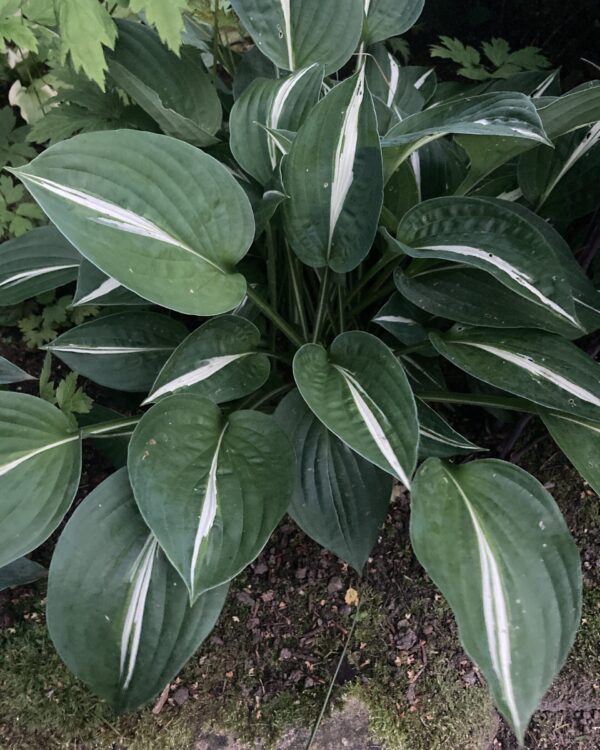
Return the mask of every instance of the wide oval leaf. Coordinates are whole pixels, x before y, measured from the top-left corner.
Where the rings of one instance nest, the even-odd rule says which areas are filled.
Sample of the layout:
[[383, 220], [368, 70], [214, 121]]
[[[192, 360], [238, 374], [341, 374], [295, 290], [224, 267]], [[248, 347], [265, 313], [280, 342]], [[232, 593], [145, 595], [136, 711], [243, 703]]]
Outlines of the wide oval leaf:
[[545, 234], [539, 231], [535, 223], [509, 202], [487, 198], [449, 197], [432, 199], [419, 204], [405, 215], [398, 226], [397, 239], [399, 247], [410, 256], [417, 258], [433, 258], [465, 264], [488, 272], [502, 284], [541, 308], [544, 314], [553, 316], [583, 332], [583, 327], [577, 318], [570, 284], [560, 259]]
[[487, 328], [470, 328], [457, 326], [445, 335], [434, 333], [430, 334], [431, 341], [440, 354], [471, 375], [499, 388], [526, 398], [535, 403], [570, 414], [600, 420], [600, 365], [572, 343], [556, 335], [539, 331], [519, 330], [509, 331]]
[[2, 437], [0, 444], [0, 567], [4, 566], [36, 548], [56, 529], [69, 507], [77, 490], [81, 468], [81, 448], [79, 435], [70, 420], [54, 406], [38, 398], [24, 394], [0, 391], [0, 430]]
[[145, 311], [126, 311], [96, 318], [68, 330], [45, 347], [73, 370], [103, 386], [119, 390], [134, 392], [148, 391], [161, 368], [176, 348], [186, 338], [187, 330], [183, 324], [164, 315]]
[[457, 619], [461, 639], [466, 651], [483, 672], [498, 707], [521, 741], [531, 716], [562, 665], [573, 642], [579, 622], [581, 603], [581, 576], [578, 552], [559, 509], [551, 496], [538, 481], [516, 466], [497, 460], [483, 460], [457, 466], [429, 458], [419, 470], [413, 486], [411, 520], [411, 540], [417, 557], [448, 601]]
[[118, 37], [114, 51], [108, 53], [109, 73], [117, 85], [121, 88], [156, 121], [164, 133], [202, 147], [214, 144], [218, 139], [214, 137], [221, 124], [222, 110], [216, 89], [203, 63], [200, 50], [189, 46], [182, 47], [178, 55], [166, 48], [161, 42], [157, 33], [146, 25], [121, 19], [117, 19]]
[[232, 315], [217, 317], [206, 322], [184, 340], [173, 353], [160, 372], [145, 403], [152, 402], [171, 394], [183, 390], [204, 396], [216, 403], [231, 401], [241, 398], [259, 389], [267, 381], [270, 371], [270, 363], [267, 354], [257, 352], [261, 339], [261, 334], [254, 324], [244, 318]]
[[350, 449], [320, 422], [306, 404], [296, 389], [281, 401], [274, 416], [290, 438], [296, 454], [296, 481], [288, 513], [307, 535], [348, 563], [360, 574], [371, 552], [387, 513], [392, 489], [392, 481], [389, 475], [382, 471]]
[[294, 251], [303, 262], [314, 267], [328, 266], [339, 273], [354, 269], [370, 250], [377, 228], [383, 200], [383, 180], [381, 154], [375, 112], [370, 94], [365, 83], [365, 72], [363, 67], [360, 72], [333, 88], [312, 111], [297, 134], [282, 167], [284, 187], [290, 198], [284, 205], [287, 236]]
[[254, 223], [251, 206], [243, 190], [222, 164], [193, 146], [166, 136], [145, 132], [120, 130], [79, 135], [51, 147], [26, 166], [14, 171], [52, 221], [83, 255], [108, 275], [144, 298], [164, 307], [195, 315], [211, 315], [229, 311], [243, 300], [246, 288], [245, 279], [233, 268], [246, 253], [253, 239]]
[[327, 74], [335, 72], [347, 62], [358, 45], [363, 27], [363, 0], [274, 0], [232, 0], [233, 8], [258, 47], [276, 66], [284, 70], [294, 71], [317, 62], [324, 65]]
[[19, 237], [0, 244], [0, 307], [13, 305], [69, 283], [77, 277], [81, 256], [75, 249], [54, 227], [47, 226], [34, 229]]
[[293, 366], [296, 383], [305, 401], [318, 418], [335, 434], [352, 449], [402, 482], [407, 487], [416, 464], [418, 441], [418, 428], [415, 401], [402, 366], [388, 347], [376, 337], [364, 332], [354, 331], [338, 335], [327, 352], [321, 345], [307, 344], [296, 353]]
[[364, 5], [366, 16], [365, 28], [363, 38], [368, 45], [405, 33], [414, 25], [421, 14], [424, 6], [424, 0], [364, 0]]
[[289, 441], [272, 417], [255, 411], [234, 412], [226, 418], [215, 404], [208, 399], [191, 394], [169, 396], [151, 408], [142, 418], [131, 440], [128, 465], [135, 497], [144, 518], [155, 534], [168, 557], [185, 582], [193, 602], [202, 593], [231, 579], [257, 556], [287, 509], [293, 484], [294, 457]]
[[231, 151], [241, 167], [264, 186], [271, 182], [281, 154], [277, 141], [271, 132], [281, 129], [294, 132], [298, 130], [318, 99], [323, 79], [323, 68], [315, 64], [283, 79], [275, 80], [260, 79], [253, 82], [236, 101], [232, 109], [229, 123]]
[[125, 468], [109, 477], [90, 494], [73, 514], [58, 542], [50, 568], [47, 608], [48, 628], [55, 647], [69, 669], [117, 711], [133, 710], [157, 695], [185, 664], [211, 631], [221, 611], [227, 591], [226, 585], [206, 594], [190, 607], [185, 587], [141, 517], [133, 498]]

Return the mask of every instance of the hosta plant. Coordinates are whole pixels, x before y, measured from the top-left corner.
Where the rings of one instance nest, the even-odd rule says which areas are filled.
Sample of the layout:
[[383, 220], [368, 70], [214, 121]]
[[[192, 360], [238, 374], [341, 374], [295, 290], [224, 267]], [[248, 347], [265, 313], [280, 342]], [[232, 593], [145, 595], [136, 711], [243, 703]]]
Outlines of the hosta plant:
[[[107, 388], [131, 393], [131, 416], [101, 419], [93, 412], [77, 419], [44, 400], [12, 391], [0, 391], [0, 563], [5, 581], [34, 575], [22, 559], [51, 535], [69, 511], [79, 483], [82, 440], [111, 447], [117, 470], [80, 504], [59, 536], [48, 576], [48, 627], [56, 648], [70, 669], [117, 710], [132, 709], [155, 696], [197, 649], [218, 618], [230, 581], [255, 559], [286, 512], [314, 539], [362, 572], [386, 515], [393, 482], [401, 482], [411, 495], [411, 536], [415, 553], [455, 612], [463, 645], [484, 674], [497, 706], [519, 738], [572, 645], [581, 610], [581, 577], [577, 550], [553, 498], [533, 477], [510, 463], [490, 457], [446, 421], [461, 404], [481, 407], [480, 416], [519, 413], [539, 417], [591, 486], [600, 489], [600, 367], [590, 355], [600, 323], [600, 297], [586, 273], [593, 247], [576, 256], [582, 228], [598, 203], [600, 83], [592, 82], [561, 95], [556, 74], [532, 72], [468, 89], [439, 82], [431, 69], [399, 65], [385, 39], [408, 30], [423, 9], [420, 0], [235, 0], [232, 5], [255, 45], [241, 54], [224, 48], [218, 56], [235, 63], [234, 79], [203, 66], [201, 41], [191, 33], [178, 58], [148, 26], [121, 20], [115, 49], [107, 52], [109, 77], [140, 112], [140, 129], [86, 133], [53, 145], [26, 165], [13, 170], [52, 222], [0, 247], [0, 304], [9, 305], [77, 280], [73, 305], [99, 305], [103, 313], [59, 335], [45, 347], [74, 371]], [[25, 374], [0, 362], [6, 383]]]

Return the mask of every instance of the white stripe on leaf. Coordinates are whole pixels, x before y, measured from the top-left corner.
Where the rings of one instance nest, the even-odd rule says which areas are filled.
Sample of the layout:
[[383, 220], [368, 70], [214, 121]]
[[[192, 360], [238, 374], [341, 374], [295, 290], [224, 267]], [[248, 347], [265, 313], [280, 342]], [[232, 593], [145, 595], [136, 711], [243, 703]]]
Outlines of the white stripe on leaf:
[[410, 481], [399, 461], [394, 450], [385, 433], [383, 428], [368, 402], [369, 400], [379, 412], [382, 419], [386, 420], [385, 416], [364, 390], [355, 378], [346, 370], [339, 366], [333, 365], [340, 372], [344, 379], [359, 413], [368, 431], [380, 452], [397, 476], [407, 489], [410, 489]]
[[81, 206], [98, 215], [89, 218], [93, 222], [128, 233], [140, 236], [179, 248], [198, 257], [219, 271], [224, 272], [215, 262], [197, 252], [183, 242], [169, 234], [151, 221], [128, 209], [123, 208], [115, 204], [82, 191], [35, 175], [19, 172], [19, 176], [26, 184], [30, 183], [77, 205]]
[[388, 60], [390, 68], [390, 78], [388, 90], [387, 106], [392, 109], [398, 88], [400, 73], [400, 68], [394, 57], [388, 53]]
[[428, 245], [415, 248], [417, 250], [430, 250], [448, 253], [464, 258], [474, 258], [482, 261], [496, 268], [507, 275], [516, 283], [525, 289], [545, 306], [561, 317], [567, 320], [578, 328], [583, 328], [577, 319], [555, 302], [546, 296], [532, 283], [532, 279], [522, 271], [505, 260], [494, 254], [482, 249], [464, 245], [449, 245]]
[[295, 68], [295, 61], [294, 56], [292, 35], [291, 22], [290, 0], [280, 0], [284, 22], [284, 28], [282, 31], [285, 37], [288, 57], [288, 66], [292, 72]]
[[588, 131], [582, 140], [570, 155], [558, 174], [549, 184], [544, 192], [539, 204], [538, 208], [542, 206], [557, 185], [563, 178], [584, 155], [588, 153], [591, 148], [600, 142], [600, 122], [596, 122]]
[[79, 305], [83, 305], [102, 297], [113, 291], [121, 286], [119, 282], [113, 278], [109, 278], [104, 281], [96, 288], [83, 297], [74, 304]]
[[129, 579], [131, 586], [130, 594], [124, 621], [120, 647], [120, 678], [122, 682], [122, 687], [125, 691], [130, 685], [136, 664], [141, 637], [145, 605], [149, 589], [154, 561], [158, 550], [158, 541], [150, 534], [132, 567]]
[[21, 282], [25, 282], [33, 278], [63, 270], [71, 269], [79, 267], [77, 263], [69, 264], [54, 266], [49, 266], [41, 268], [33, 269], [26, 271], [20, 272], [0, 282], [0, 288], [6, 288], [14, 286]]
[[197, 528], [194, 544], [190, 572], [191, 590], [194, 591], [194, 583], [196, 576], [196, 569], [199, 559], [201, 546], [203, 541], [209, 534], [214, 524], [217, 513], [218, 501], [217, 472], [219, 455], [222, 442], [226, 430], [226, 426], [220, 435], [210, 467]]
[[407, 318], [399, 316], [386, 315], [374, 318], [374, 322], [381, 323], [405, 324], [406, 325], [420, 325], [417, 321]]
[[161, 386], [155, 391], [151, 393], [143, 403], [145, 404], [155, 400], [166, 393], [170, 393], [178, 389], [190, 386], [207, 379], [233, 362], [250, 355], [252, 352], [229, 355], [224, 355], [205, 360], [197, 367], [177, 377]]
[[14, 459], [0, 466], [0, 477], [6, 474], [28, 460], [47, 451], [71, 442], [79, 440], [79, 435], [73, 435], [58, 441], [28, 451]]
[[[308, 71], [312, 70], [313, 66], [302, 70], [287, 78], [280, 86], [274, 98], [270, 111], [267, 124], [271, 130], [277, 130], [286, 102], [296, 85], [304, 76]], [[281, 150], [281, 145], [275, 142], [275, 136], [269, 132], [268, 145], [272, 167], [275, 168], [277, 164], [277, 160], [276, 147]]]
[[433, 441], [442, 443], [451, 446], [461, 448], [466, 448], [476, 450], [476, 448], [471, 444], [435, 432], [421, 426], [419, 430], [420, 435]]
[[595, 406], [600, 407], [600, 398], [593, 393], [544, 366], [534, 361], [530, 356], [506, 350], [490, 345], [466, 341], [461, 341], [458, 343], [483, 350], [526, 371], [535, 378], [540, 378], [556, 386], [567, 393]]
[[53, 345], [51, 344], [41, 348], [49, 351], [78, 354], [103, 355], [117, 355], [152, 352], [167, 351], [172, 351], [173, 347], [122, 346], [101, 346], [69, 344], [59, 345]]
[[341, 130], [335, 153], [333, 175], [331, 190], [329, 237], [329, 246], [331, 246], [333, 235], [354, 178], [354, 165], [358, 141], [358, 130], [360, 111], [365, 93], [365, 69], [364, 64], [357, 76], [357, 82], [345, 112]]
[[511, 669], [511, 652], [509, 614], [500, 568], [486, 537], [485, 532], [469, 499], [453, 476], [449, 475], [465, 504], [471, 519], [477, 538], [481, 575], [482, 600], [488, 650], [494, 671], [501, 686], [506, 704], [511, 716], [513, 726], [518, 728], [521, 724], [515, 698]]

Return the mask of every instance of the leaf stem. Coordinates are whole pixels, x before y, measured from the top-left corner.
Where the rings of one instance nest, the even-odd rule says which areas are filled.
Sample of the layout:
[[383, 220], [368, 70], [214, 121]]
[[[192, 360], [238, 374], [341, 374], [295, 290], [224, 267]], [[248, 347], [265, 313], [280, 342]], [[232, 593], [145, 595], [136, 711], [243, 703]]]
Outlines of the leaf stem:
[[303, 336], [308, 341], [309, 334], [303, 300], [300, 289], [297, 271], [296, 261], [288, 244], [286, 242], [286, 255], [288, 262], [292, 289], [299, 320]]
[[133, 417], [131, 418], [123, 418], [86, 426], [80, 428], [80, 435], [82, 439], [104, 436], [111, 436], [124, 428], [135, 427], [142, 417]]
[[540, 413], [540, 407], [527, 400], [510, 396], [477, 394], [449, 392], [441, 390], [437, 391], [430, 391], [416, 392], [417, 398], [425, 402], [444, 403], [451, 403], [502, 409], [523, 412], [536, 415]]
[[250, 286], [247, 287], [247, 296], [259, 309], [296, 347], [300, 348], [305, 342], [302, 338], [274, 309]]
[[327, 292], [329, 287], [330, 271], [329, 267], [327, 265], [321, 280], [319, 297], [312, 340], [314, 343], [318, 341], [320, 337], [325, 315], [325, 311], [327, 308]]

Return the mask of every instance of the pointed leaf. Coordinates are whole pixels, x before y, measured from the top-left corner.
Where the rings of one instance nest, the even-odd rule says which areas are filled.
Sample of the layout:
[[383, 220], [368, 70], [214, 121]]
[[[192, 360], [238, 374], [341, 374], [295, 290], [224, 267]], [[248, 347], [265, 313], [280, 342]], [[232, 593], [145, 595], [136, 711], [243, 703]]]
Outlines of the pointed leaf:
[[364, 7], [366, 16], [365, 29], [363, 38], [368, 45], [396, 36], [403, 34], [413, 26], [421, 14], [424, 6], [424, 0], [364, 0]]
[[29, 395], [0, 391], [0, 430], [2, 437], [0, 444], [0, 568], [33, 550], [49, 537], [59, 524], [67, 511], [77, 491], [81, 468], [81, 454], [80, 439], [71, 422], [63, 413], [47, 402]]
[[48, 344], [46, 349], [63, 361], [71, 369], [101, 385], [119, 390], [138, 392], [148, 391], [154, 381], [160, 369], [187, 334], [186, 328], [180, 323], [163, 315], [144, 311], [129, 311], [100, 317], [70, 329]]
[[553, 140], [578, 128], [592, 125], [600, 120], [600, 81], [591, 81], [555, 99], [539, 110], [540, 117], [549, 138]]
[[183, 47], [179, 56], [167, 49], [153, 30], [139, 23], [119, 19], [117, 23], [119, 34], [114, 52], [109, 55], [109, 73], [114, 82], [154, 119], [164, 133], [200, 146], [210, 146], [219, 140], [214, 137], [221, 125], [222, 109], [216, 90], [202, 61], [201, 52], [193, 47]]
[[476, 445], [454, 430], [451, 426], [439, 413], [422, 401], [417, 398], [417, 407], [419, 423], [419, 459], [432, 457], [443, 458], [464, 454], [469, 454], [485, 450]]
[[315, 63], [312, 67], [302, 69], [284, 79], [274, 80], [259, 79], [250, 84], [233, 106], [230, 118], [230, 144], [232, 153], [241, 167], [264, 186], [273, 180], [273, 173], [278, 163], [281, 153], [275, 138], [270, 132], [281, 129], [297, 132], [318, 99], [323, 79], [323, 68]]
[[298, 351], [294, 359], [294, 378], [305, 401], [318, 418], [336, 435], [357, 453], [397, 478], [407, 487], [416, 464], [418, 435], [415, 401], [402, 366], [387, 346], [374, 336], [364, 332], [355, 331], [342, 334], [335, 339], [328, 352], [321, 345], [307, 344]]
[[257, 352], [261, 337], [260, 332], [253, 323], [241, 317], [229, 315], [210, 319], [186, 338], [175, 350], [161, 370], [144, 403], [152, 402], [171, 394], [184, 390], [207, 398], [217, 404], [242, 398], [259, 389], [269, 377], [270, 363], [267, 355]]
[[333, 88], [313, 110], [299, 131], [283, 164], [283, 183], [289, 199], [283, 206], [288, 238], [294, 251], [303, 262], [314, 267], [330, 266], [335, 271], [342, 272], [354, 269], [369, 252], [376, 230], [383, 199], [383, 183], [381, 157], [376, 119], [370, 93], [366, 87], [364, 69]]
[[578, 552], [559, 509], [551, 496], [534, 478], [518, 467], [498, 460], [482, 460], [454, 467], [437, 459], [428, 459], [420, 469], [415, 479], [412, 498], [411, 537], [415, 553], [454, 611], [463, 645], [485, 676], [497, 706], [514, 730], [521, 744], [530, 718], [562, 665], [573, 642], [579, 622], [581, 603], [581, 576]]
[[486, 198], [449, 197], [434, 199], [421, 203], [406, 214], [398, 227], [398, 244], [403, 251], [415, 258], [434, 258], [466, 264], [486, 271], [507, 287], [540, 307], [546, 315], [551, 315], [583, 331], [584, 327], [576, 316], [572, 292], [560, 260], [545, 234], [539, 231], [535, 223], [508, 202]]
[[193, 315], [213, 315], [233, 309], [244, 299], [246, 286], [243, 277], [233, 271], [234, 266], [246, 253], [253, 239], [254, 227], [251, 206], [242, 189], [223, 165], [191, 145], [158, 134], [122, 130], [79, 135], [50, 147], [28, 165], [18, 170], [18, 175], [53, 222], [84, 256], [108, 275], [146, 299], [168, 308]]
[[294, 390], [281, 401], [275, 413], [276, 419], [288, 435], [295, 450], [297, 460], [295, 488], [288, 513], [306, 534], [355, 568], [360, 575], [377, 539], [378, 534], [387, 514], [392, 488], [391, 477], [351, 450], [319, 421], [305, 403], [298, 391]]
[[458, 326], [443, 336], [437, 333], [430, 334], [431, 341], [441, 354], [463, 370], [489, 384], [528, 399], [532, 402], [576, 416], [600, 419], [600, 365], [572, 343], [550, 333], [524, 330], [504, 331], [488, 328], [468, 328]]
[[47, 571], [43, 566], [25, 557], [22, 557], [5, 566], [0, 569], [0, 591], [10, 588], [27, 584], [32, 583], [47, 576]]
[[329, 0], [325, 3], [320, 0], [232, 0], [232, 6], [261, 52], [265, 55], [280, 69], [294, 71], [317, 62], [323, 64], [327, 74], [335, 72], [349, 60], [359, 43], [363, 24], [363, 0]]
[[430, 316], [399, 294], [395, 292], [372, 320], [386, 330], [405, 345], [410, 346], [417, 344], [427, 339], [428, 333], [424, 325]]
[[156, 696], [185, 664], [212, 630], [222, 608], [227, 591], [226, 585], [206, 594], [190, 607], [185, 586], [160, 549], [155, 539], [143, 521], [135, 504], [125, 469], [121, 469], [98, 486], [76, 510], [62, 534], [52, 558], [48, 589], [47, 616], [50, 635], [59, 654], [70, 670], [117, 711], [133, 710]]
[[17, 238], [5, 242], [0, 245], [0, 306], [12, 305], [67, 284], [76, 278], [81, 257], [72, 245], [53, 227], [48, 226], [33, 229]]
[[77, 285], [72, 303], [72, 307], [88, 305], [98, 306], [123, 305], [128, 306], [149, 305], [147, 301], [125, 288], [117, 281], [109, 277], [88, 261], [83, 258], [78, 270]]
[[151, 408], [142, 418], [132, 437], [128, 465], [135, 497], [144, 518], [157, 537], [166, 554], [185, 582], [192, 602], [202, 593], [231, 579], [258, 555], [287, 508], [293, 484], [294, 457], [289, 441], [271, 416], [251, 411], [234, 412], [226, 419], [215, 403], [191, 393], [169, 396]]
[[5, 358], [0, 355], [0, 386], [35, 379], [19, 367], [15, 365]]
[[542, 420], [556, 443], [577, 470], [597, 494], [600, 494], [600, 423], [569, 415], [558, 413], [541, 413]]

